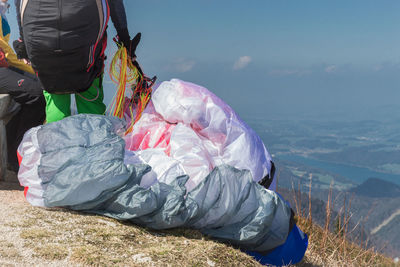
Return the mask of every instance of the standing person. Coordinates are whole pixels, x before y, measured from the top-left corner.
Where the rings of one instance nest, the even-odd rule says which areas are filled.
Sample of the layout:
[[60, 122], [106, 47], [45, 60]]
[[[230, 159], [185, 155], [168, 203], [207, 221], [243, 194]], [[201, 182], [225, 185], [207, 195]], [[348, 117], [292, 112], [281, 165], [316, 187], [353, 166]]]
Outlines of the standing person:
[[104, 53], [107, 43], [106, 29], [110, 15], [117, 32], [119, 42], [126, 47], [129, 55], [135, 60], [135, 51], [140, 39], [140, 32], [131, 40], [128, 29], [126, 15], [123, 0], [71, 0], [65, 1], [43, 0], [15, 0], [21, 38], [18, 51], [22, 54], [27, 54], [45, 90], [44, 94], [46, 99], [46, 122], [52, 122], [60, 120], [70, 115], [70, 95], [75, 94], [78, 113], [104, 114], [106, 107], [103, 101], [103, 87], [102, 82], [105, 57]]
[[[7, 21], [4, 16], [5, 10], [0, 9], [0, 94], [9, 94], [15, 102], [19, 104], [19, 107], [6, 126], [8, 163], [7, 169], [17, 172], [19, 168], [16, 152], [25, 132], [31, 128], [42, 124], [45, 118], [45, 101], [42, 87], [38, 79], [34, 74], [33, 69], [22, 61], [17, 59], [17, 57], [8, 43], [9, 42], [10, 28]], [[0, 4], [0, 8], [9, 6], [6, 0], [1, 0]]]

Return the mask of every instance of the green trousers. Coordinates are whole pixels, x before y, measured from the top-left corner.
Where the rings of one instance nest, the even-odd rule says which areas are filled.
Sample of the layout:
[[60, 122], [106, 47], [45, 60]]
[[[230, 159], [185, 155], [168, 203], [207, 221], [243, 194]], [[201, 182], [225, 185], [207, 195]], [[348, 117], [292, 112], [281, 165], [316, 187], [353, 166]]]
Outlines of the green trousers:
[[[102, 77], [100, 77], [95, 79], [92, 85], [89, 89], [84, 92], [75, 94], [76, 105], [77, 107], [78, 113], [97, 114], [105, 114], [106, 106], [103, 102], [104, 96], [102, 84]], [[45, 91], [44, 90], [44, 94], [46, 102], [46, 122], [48, 123], [58, 121], [62, 119], [71, 115], [71, 94], [51, 94]]]

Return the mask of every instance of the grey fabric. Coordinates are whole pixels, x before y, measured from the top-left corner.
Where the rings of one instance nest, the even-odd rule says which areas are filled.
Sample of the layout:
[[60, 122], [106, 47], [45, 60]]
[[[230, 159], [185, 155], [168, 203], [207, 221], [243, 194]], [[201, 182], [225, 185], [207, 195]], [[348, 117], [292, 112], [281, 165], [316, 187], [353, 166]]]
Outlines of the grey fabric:
[[63, 207], [107, 216], [122, 220], [129, 220], [137, 224], [154, 229], [164, 229], [176, 227], [186, 227], [200, 229], [203, 233], [242, 248], [261, 252], [265, 252], [284, 243], [288, 235], [291, 212], [285, 201], [274, 192], [265, 189], [253, 181], [250, 172], [246, 170], [239, 170], [227, 165], [218, 166], [194, 189], [187, 193], [185, 186], [188, 176], [177, 177], [171, 184], [157, 183], [149, 188], [140, 187], [140, 182], [144, 174], [151, 170], [149, 166], [142, 164], [124, 166], [124, 141], [115, 132], [121, 125], [116, 119], [95, 115], [78, 115], [45, 125], [38, 132], [38, 141], [40, 150], [43, 154], [39, 170], [40, 176], [47, 185], [44, 195], [44, 200], [47, 207]]

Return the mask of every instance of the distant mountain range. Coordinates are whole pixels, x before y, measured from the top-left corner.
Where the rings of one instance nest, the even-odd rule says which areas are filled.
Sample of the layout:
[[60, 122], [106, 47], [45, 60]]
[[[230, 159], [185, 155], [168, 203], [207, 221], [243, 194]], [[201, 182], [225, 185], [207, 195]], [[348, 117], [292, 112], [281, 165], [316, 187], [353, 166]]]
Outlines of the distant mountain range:
[[349, 190], [349, 192], [353, 192], [358, 195], [363, 196], [375, 198], [391, 198], [400, 197], [400, 186], [399, 186], [395, 184], [378, 178], [370, 178], [360, 185], [357, 186]]

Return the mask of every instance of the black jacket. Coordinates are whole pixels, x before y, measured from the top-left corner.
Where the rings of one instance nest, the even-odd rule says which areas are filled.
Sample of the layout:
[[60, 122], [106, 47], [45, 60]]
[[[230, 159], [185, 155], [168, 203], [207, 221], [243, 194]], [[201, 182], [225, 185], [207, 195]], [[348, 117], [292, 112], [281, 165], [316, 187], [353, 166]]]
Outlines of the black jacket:
[[[119, 38], [126, 46], [130, 42], [124, 5], [122, 0], [87, 0], [83, 1], [79, 0], [70, 1], [50, 0], [16, 0], [18, 21], [21, 35], [28, 56], [45, 90], [51, 93], [57, 93], [61, 94], [81, 92], [87, 90], [95, 79], [103, 72], [104, 52], [107, 38], [105, 32], [107, 24], [106, 20], [109, 14], [118, 34]], [[106, 12], [109, 7], [110, 13]]]
[[[121, 40], [125, 40], [123, 39], [129, 40], [130, 38], [128, 29], [127, 25], [127, 21], [125, 9], [123, 2], [123, 0], [108, 0], [108, 1], [110, 8], [110, 13], [111, 19], [117, 32], [117, 33]], [[21, 39], [23, 39], [23, 33], [21, 25], [21, 17], [20, 8], [21, 0], [15, 0], [15, 4], [17, 13], [17, 18], [19, 29]]]

